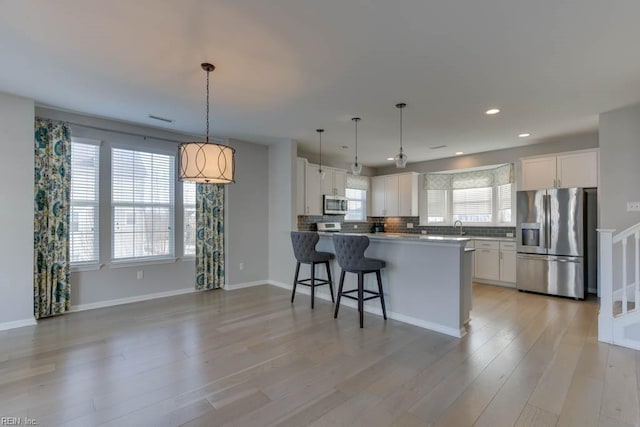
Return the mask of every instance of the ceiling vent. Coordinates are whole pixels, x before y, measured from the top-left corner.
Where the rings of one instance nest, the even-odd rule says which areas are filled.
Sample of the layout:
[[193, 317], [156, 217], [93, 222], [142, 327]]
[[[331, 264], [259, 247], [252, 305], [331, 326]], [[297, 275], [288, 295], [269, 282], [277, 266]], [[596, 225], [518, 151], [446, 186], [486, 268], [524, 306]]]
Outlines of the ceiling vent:
[[433, 150], [438, 149], [444, 148], [447, 146], [445, 145], [440, 145], [438, 146], [433, 146], [429, 148]]
[[148, 115], [149, 118], [167, 123], [173, 123], [176, 121], [173, 119], [171, 119], [158, 116], [149, 114], [151, 115]]

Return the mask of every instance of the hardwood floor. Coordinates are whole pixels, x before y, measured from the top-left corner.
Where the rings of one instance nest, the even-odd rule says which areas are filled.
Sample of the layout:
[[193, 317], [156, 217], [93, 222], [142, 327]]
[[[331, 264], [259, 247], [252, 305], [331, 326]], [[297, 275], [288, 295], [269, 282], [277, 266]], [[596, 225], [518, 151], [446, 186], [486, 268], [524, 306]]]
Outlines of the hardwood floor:
[[315, 311], [309, 310], [309, 297], [298, 293], [294, 306], [287, 291], [271, 286], [193, 294], [71, 314], [43, 321], [37, 326], [0, 332], [0, 417], [31, 417], [41, 425], [94, 426], [272, 426], [640, 426], [640, 352], [597, 342], [597, 304], [521, 293], [514, 290], [486, 285], [474, 285], [474, 306], [469, 333], [461, 340], [366, 313], [364, 330], [358, 327], [357, 311], [342, 306], [339, 320], [333, 320], [331, 304], [317, 299]]

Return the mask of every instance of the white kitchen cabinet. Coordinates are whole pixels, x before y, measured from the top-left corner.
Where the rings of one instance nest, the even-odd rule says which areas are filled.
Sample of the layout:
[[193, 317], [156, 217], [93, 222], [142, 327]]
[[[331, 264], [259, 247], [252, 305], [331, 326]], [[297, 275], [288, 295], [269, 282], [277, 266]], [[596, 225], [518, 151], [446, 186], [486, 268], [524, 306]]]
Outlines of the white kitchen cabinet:
[[549, 157], [525, 159], [522, 160], [522, 190], [533, 190], [550, 188], [554, 188], [556, 185], [556, 157]]
[[322, 215], [322, 196], [321, 179], [318, 165], [311, 164], [307, 164], [305, 168], [305, 215]]
[[558, 154], [554, 155], [521, 159], [521, 190], [533, 190], [549, 188], [598, 187], [598, 149], [592, 149]]
[[389, 175], [387, 176], [372, 177], [372, 216], [377, 216], [381, 217], [386, 216], [398, 216], [398, 199], [399, 195], [398, 182], [398, 175]]
[[495, 281], [500, 281], [500, 257], [499, 242], [495, 241], [478, 241], [475, 242], [475, 275], [476, 279]]
[[371, 181], [372, 185], [372, 216], [377, 216], [381, 217], [390, 216], [418, 216], [418, 173], [408, 173], [406, 174], [401, 174], [373, 177]]
[[296, 215], [306, 215], [305, 192], [306, 172], [306, 168], [307, 160], [303, 158], [297, 158], [296, 169]]
[[515, 242], [500, 242], [500, 281], [515, 284], [516, 280], [516, 246]]
[[418, 216], [418, 174], [410, 173], [406, 174], [398, 175], [398, 189], [399, 193], [398, 198], [398, 216]]
[[584, 187], [598, 187], [598, 153], [595, 151], [584, 151], [586, 152], [569, 153], [557, 156], [557, 187], [561, 188]]
[[325, 172], [325, 176], [322, 182], [322, 195], [329, 195], [340, 196], [344, 197], [346, 193], [346, 171], [341, 170], [323, 166], [323, 171]]

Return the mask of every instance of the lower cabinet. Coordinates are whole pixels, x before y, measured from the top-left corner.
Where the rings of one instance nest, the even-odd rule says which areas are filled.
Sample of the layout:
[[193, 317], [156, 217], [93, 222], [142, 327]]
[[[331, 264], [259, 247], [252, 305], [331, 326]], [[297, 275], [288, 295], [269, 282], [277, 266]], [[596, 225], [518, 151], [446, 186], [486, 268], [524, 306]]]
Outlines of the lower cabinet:
[[516, 279], [516, 253], [515, 242], [508, 241], [476, 240], [474, 244], [475, 248], [474, 265], [474, 280], [478, 282], [484, 282], [509, 286], [515, 285]]

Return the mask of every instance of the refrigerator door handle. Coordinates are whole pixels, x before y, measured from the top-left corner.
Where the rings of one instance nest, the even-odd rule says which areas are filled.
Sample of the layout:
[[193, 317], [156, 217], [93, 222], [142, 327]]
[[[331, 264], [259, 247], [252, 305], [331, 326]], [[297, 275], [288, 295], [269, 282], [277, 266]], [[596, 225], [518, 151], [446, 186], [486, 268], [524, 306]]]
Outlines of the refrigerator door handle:
[[545, 217], [545, 238], [546, 248], [549, 249], [551, 248], [551, 226], [550, 222], [551, 214], [551, 196], [546, 194]]

